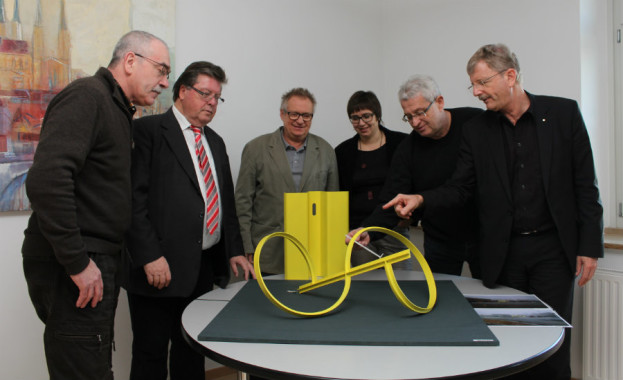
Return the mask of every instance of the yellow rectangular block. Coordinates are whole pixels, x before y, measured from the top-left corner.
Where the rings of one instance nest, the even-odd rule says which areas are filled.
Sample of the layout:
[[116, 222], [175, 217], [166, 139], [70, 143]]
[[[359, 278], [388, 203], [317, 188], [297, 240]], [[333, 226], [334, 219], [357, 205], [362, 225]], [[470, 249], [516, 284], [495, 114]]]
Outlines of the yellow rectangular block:
[[[298, 239], [307, 249], [317, 275], [323, 277], [345, 271], [344, 264], [346, 247], [345, 242], [345, 236], [348, 232], [348, 192], [328, 192], [317, 191], [305, 193], [286, 193], [284, 197], [284, 230]], [[311, 278], [303, 256], [293, 244], [285, 241], [285, 278], [289, 280], [306, 280]]]

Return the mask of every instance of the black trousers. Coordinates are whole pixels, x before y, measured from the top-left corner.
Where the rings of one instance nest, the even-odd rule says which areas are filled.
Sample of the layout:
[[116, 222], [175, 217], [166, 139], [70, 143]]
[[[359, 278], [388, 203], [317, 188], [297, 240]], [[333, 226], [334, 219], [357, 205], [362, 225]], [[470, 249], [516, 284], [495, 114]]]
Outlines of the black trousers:
[[[571, 324], [575, 273], [570, 268], [556, 230], [552, 230], [541, 234], [513, 236], [510, 241], [510, 247], [503, 270], [498, 283], [529, 293], [534, 294], [554, 309], [563, 318]], [[564, 341], [559, 350], [544, 362], [524, 372], [509, 378], [516, 379], [570, 379], [571, 375], [570, 362], [570, 329], [566, 329]]]
[[459, 243], [450, 241], [444, 241], [424, 234], [424, 254], [427, 262], [432, 272], [448, 274], [460, 276], [463, 268], [464, 262], [468, 263], [473, 278], [481, 278], [480, 273], [480, 264], [478, 260], [477, 247], [475, 243], [471, 242], [463, 242]]
[[[199, 280], [192, 294], [188, 297], [151, 297], [128, 293], [128, 297], [133, 337], [130, 380], [167, 380], [167, 363], [170, 370], [170, 380], [205, 380], [205, 359], [203, 355], [193, 350], [185, 341], [182, 335], [181, 316], [187, 305], [197, 297], [212, 289], [214, 281], [212, 267], [209, 253], [203, 253], [202, 258]], [[174, 282], [175, 274], [171, 274]]]
[[115, 255], [90, 253], [89, 255], [101, 271], [104, 287], [103, 299], [94, 309], [89, 305], [82, 309], [75, 306], [79, 292], [77, 287], [53, 255], [43, 256], [23, 256], [23, 267], [30, 297], [38, 316], [45, 323], [44, 344], [47, 366], [51, 380], [65, 380], [69, 379], [84, 380], [112, 380], [112, 349], [114, 320], [119, 291], [118, 271], [120, 255]]

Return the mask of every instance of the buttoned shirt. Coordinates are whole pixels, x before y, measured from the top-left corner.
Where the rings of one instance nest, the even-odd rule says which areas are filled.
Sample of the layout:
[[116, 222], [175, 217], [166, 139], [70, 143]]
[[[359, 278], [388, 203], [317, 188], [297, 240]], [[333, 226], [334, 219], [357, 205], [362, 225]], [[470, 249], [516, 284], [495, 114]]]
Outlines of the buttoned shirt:
[[302, 146], [298, 149], [288, 143], [285, 139], [283, 135], [283, 128], [282, 130], [281, 136], [285, 147], [285, 151], [286, 155], [291, 171], [296, 188], [300, 191], [300, 183], [302, 176], [306, 153], [307, 137]]
[[[191, 156], [197, 178], [205, 204], [206, 198], [206, 186], [196, 153], [195, 135], [191, 128], [191, 124], [181, 112], [174, 105], [172, 109], [184, 136], [189, 152]], [[203, 240], [202, 249], [207, 249], [213, 246], [219, 242], [221, 235], [221, 220], [222, 212], [219, 212], [218, 219], [218, 226], [213, 234], [209, 234], [206, 224], [208, 216], [204, 207]], [[214, 160], [207, 140], [204, 133], [201, 133], [201, 140], [212, 168], [212, 174], [218, 195], [218, 206], [221, 210], [221, 195], [219, 191], [218, 180], [214, 166]], [[197, 126], [202, 128], [205, 126]], [[175, 221], [171, 221], [173, 224]]]
[[554, 225], [546, 199], [538, 146], [537, 127], [534, 117], [531, 104], [527, 111], [520, 117], [514, 126], [506, 117], [501, 116], [499, 120], [505, 136], [504, 143], [514, 205], [514, 212], [513, 233], [521, 233], [550, 230]]

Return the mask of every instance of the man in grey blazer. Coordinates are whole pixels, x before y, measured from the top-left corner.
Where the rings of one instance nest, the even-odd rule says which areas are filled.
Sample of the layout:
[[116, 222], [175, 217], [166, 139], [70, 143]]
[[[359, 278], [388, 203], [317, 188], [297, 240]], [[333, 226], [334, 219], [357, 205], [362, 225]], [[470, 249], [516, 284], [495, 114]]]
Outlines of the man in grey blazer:
[[[240, 169], [235, 192], [236, 206], [244, 248], [248, 258], [252, 262], [256, 245], [265, 236], [271, 233], [284, 230], [283, 198], [285, 192], [335, 191], [339, 189], [337, 164], [333, 148], [324, 139], [309, 133], [316, 103], [314, 96], [305, 88], [295, 88], [283, 94], [280, 113], [283, 125], [274, 132], [258, 137], [247, 143], [243, 150]], [[279, 274], [284, 272], [283, 243], [278, 239], [272, 239], [265, 246], [260, 263], [263, 273]]]

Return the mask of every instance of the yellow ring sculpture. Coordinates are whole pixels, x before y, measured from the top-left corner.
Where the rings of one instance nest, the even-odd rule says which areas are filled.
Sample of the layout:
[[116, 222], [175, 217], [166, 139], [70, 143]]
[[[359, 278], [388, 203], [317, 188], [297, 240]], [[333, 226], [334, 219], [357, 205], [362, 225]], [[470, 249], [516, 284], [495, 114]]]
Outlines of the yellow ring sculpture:
[[[379, 268], [384, 267], [392, 290], [397, 299], [406, 307], [418, 313], [429, 313], [436, 302], [437, 294], [436, 285], [430, 268], [420, 251], [404, 236], [392, 230], [380, 227], [368, 227], [360, 230], [352, 237], [348, 245], [345, 260], [345, 271], [319, 280], [317, 279], [308, 253], [305, 247], [292, 235], [284, 232], [277, 232], [266, 236], [261, 240], [256, 248], [254, 260], [254, 268], [259, 286], [266, 297], [275, 305], [284, 311], [298, 316], [311, 317], [327, 314], [337, 308], [345, 299], [350, 289], [351, 277], [360, 274]], [[300, 286], [297, 290], [301, 293], [312, 290], [344, 279], [344, 288], [341, 295], [334, 304], [323, 310], [312, 312], [304, 312], [290, 308], [282, 303], [268, 290], [261, 274], [260, 261], [261, 250], [266, 242], [273, 237], [282, 237], [292, 242], [303, 256], [309, 270], [311, 282]], [[351, 268], [350, 263], [352, 252], [355, 242], [361, 234], [368, 231], [375, 231], [387, 234], [395, 238], [405, 245], [409, 249]], [[427, 307], [420, 307], [411, 302], [399, 286], [391, 264], [410, 258], [410, 251], [417, 260], [425, 276], [429, 292], [429, 301]]]

